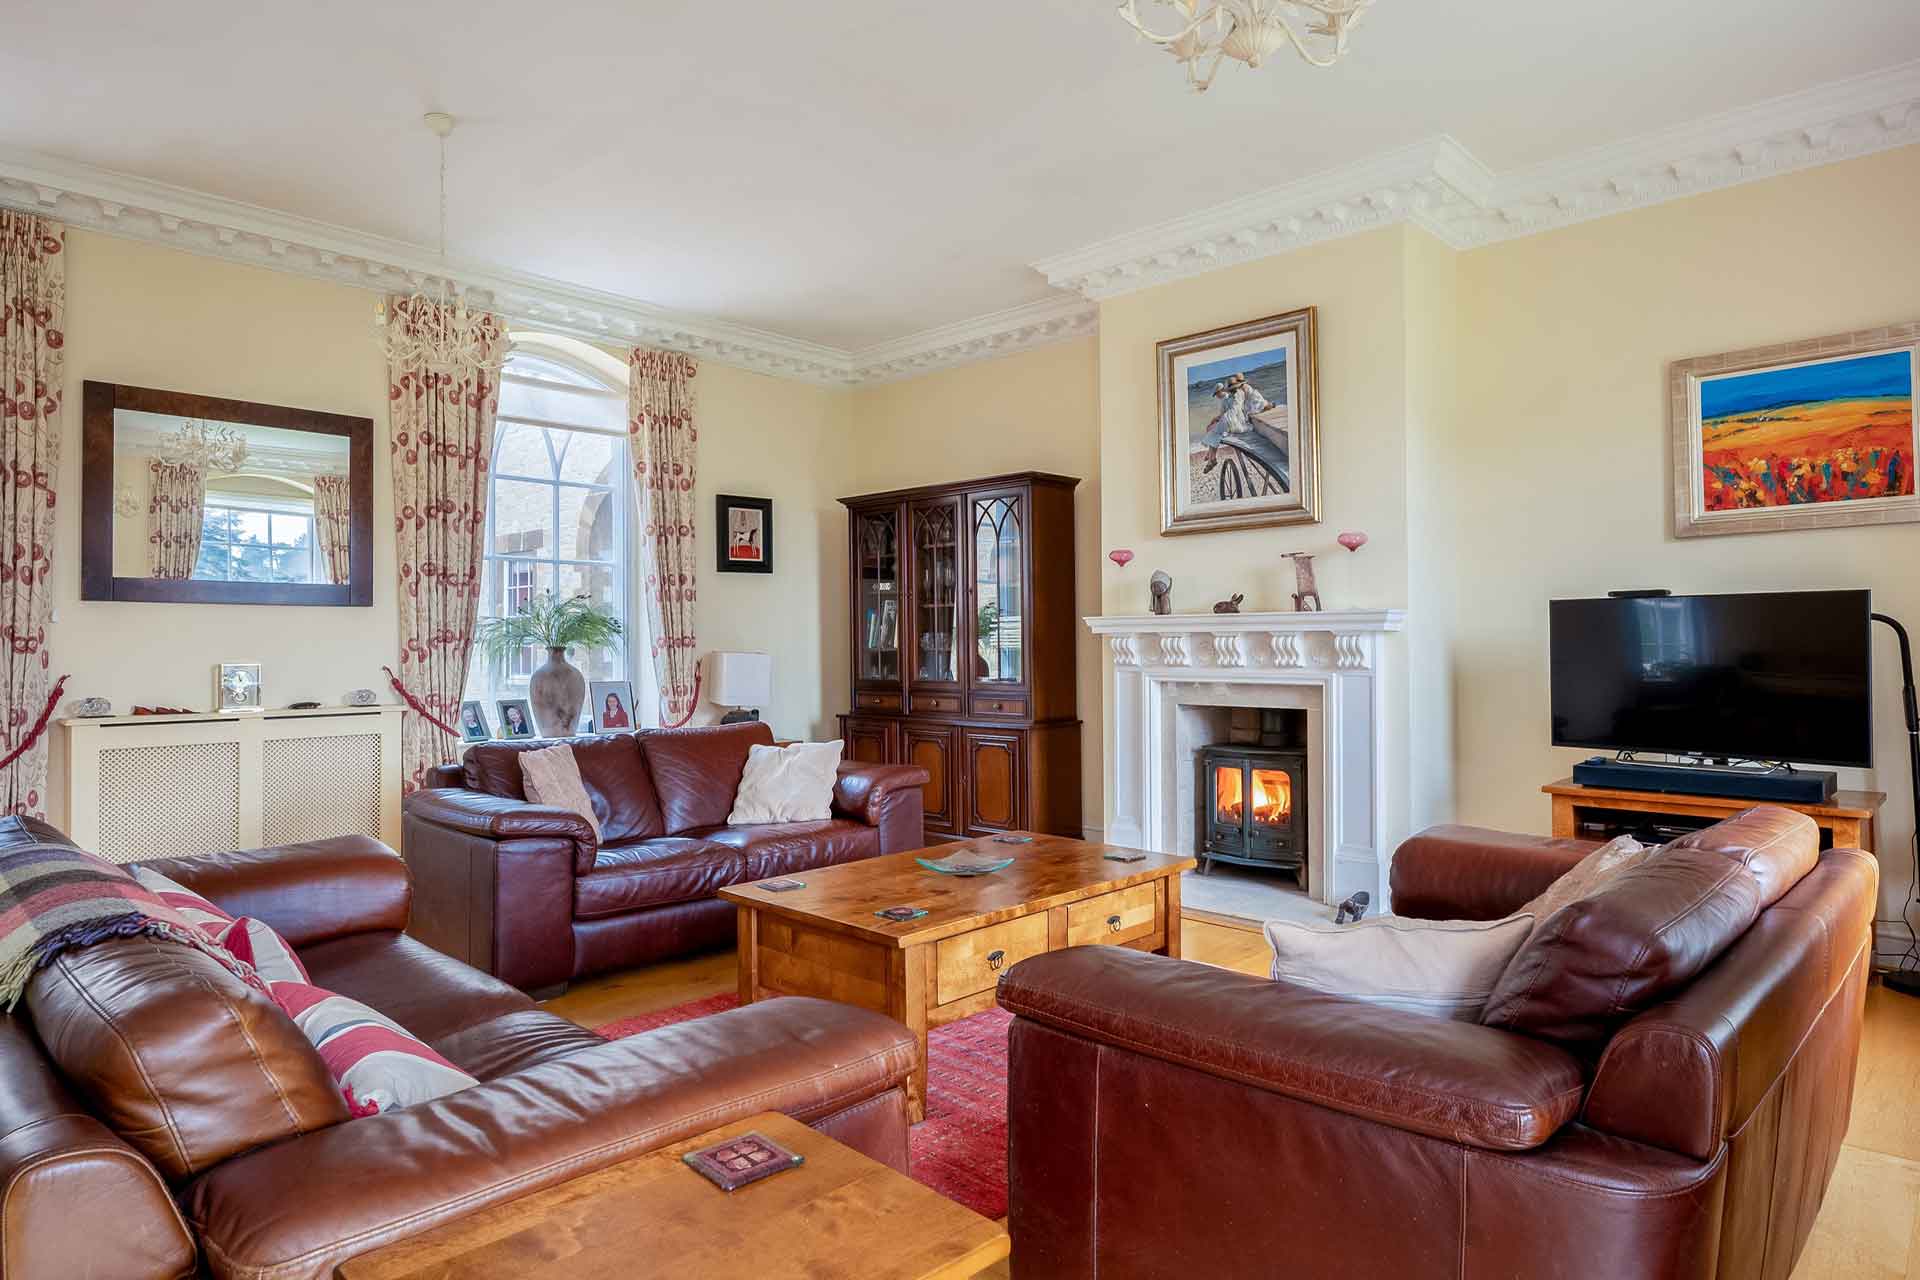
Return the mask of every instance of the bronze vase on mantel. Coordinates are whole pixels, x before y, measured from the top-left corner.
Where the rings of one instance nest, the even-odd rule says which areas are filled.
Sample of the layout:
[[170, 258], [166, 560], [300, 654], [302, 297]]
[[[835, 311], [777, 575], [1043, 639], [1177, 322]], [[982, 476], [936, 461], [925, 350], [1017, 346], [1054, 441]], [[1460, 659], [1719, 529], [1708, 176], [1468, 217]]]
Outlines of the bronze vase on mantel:
[[584, 675], [567, 660], [565, 647], [548, 647], [548, 661], [532, 673], [529, 684], [529, 701], [539, 732], [546, 737], [564, 737], [573, 735], [577, 729], [587, 693], [587, 683]]

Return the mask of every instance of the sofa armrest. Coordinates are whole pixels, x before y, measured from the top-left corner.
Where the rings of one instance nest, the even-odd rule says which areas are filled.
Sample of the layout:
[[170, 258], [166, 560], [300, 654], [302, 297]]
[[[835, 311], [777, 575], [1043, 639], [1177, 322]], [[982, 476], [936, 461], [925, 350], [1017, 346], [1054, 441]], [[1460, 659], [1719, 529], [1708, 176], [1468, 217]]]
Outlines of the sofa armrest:
[[331, 1277], [341, 1261], [428, 1228], [763, 1111], [777, 1110], [804, 1122], [825, 1119], [902, 1086], [915, 1061], [915, 1043], [903, 1027], [878, 1014], [820, 1000], [785, 997], [579, 1051], [417, 1106], [345, 1123], [227, 1161], [193, 1181], [182, 1198], [214, 1276], [308, 1280]]
[[408, 815], [465, 835], [497, 840], [539, 838], [572, 841], [574, 872], [581, 875], [593, 867], [599, 844], [590, 822], [574, 811], [462, 788], [439, 788], [414, 792], [405, 802]]
[[999, 983], [999, 1002], [1014, 1013], [1064, 1032], [1409, 1132], [1488, 1150], [1527, 1150], [1543, 1144], [1579, 1110], [1584, 1083], [1581, 1066], [1572, 1056], [1543, 1042], [1470, 1023], [1403, 1012], [1214, 967], [1115, 947], [1087, 946], [1039, 956], [1016, 964]]
[[1395, 914], [1426, 919], [1501, 919], [1538, 895], [1595, 848], [1600, 842], [1518, 834], [1468, 826], [1442, 825], [1425, 830], [1403, 841], [1393, 856], [1390, 875], [1391, 907]]
[[924, 786], [932, 779], [928, 771], [915, 765], [878, 765], [844, 761], [840, 764], [833, 796], [834, 816], [864, 822], [881, 831], [881, 854], [924, 848]]
[[364, 836], [346, 836], [258, 850], [144, 861], [140, 864], [181, 884], [235, 915], [251, 916], [264, 922], [298, 948], [357, 933], [404, 930], [411, 908], [411, 887], [405, 863], [382, 843]]

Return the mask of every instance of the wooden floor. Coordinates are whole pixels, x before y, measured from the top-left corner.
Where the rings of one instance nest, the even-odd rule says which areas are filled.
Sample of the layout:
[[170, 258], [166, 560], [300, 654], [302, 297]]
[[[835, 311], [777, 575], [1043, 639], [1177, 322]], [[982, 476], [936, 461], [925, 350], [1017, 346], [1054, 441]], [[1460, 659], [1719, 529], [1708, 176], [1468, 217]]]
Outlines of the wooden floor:
[[[1862, 1055], [1848, 1137], [1820, 1217], [1793, 1280], [1920, 1280], [1920, 1001], [1889, 992], [1877, 985], [1870, 989]], [[721, 953], [580, 983], [546, 1007], [588, 1027], [736, 989], [733, 954]], [[1265, 973], [1269, 955], [1262, 934], [1251, 928], [1189, 918], [1182, 931], [1185, 957], [1251, 973]], [[981, 1273], [983, 1280], [1002, 1280], [1009, 1275], [1004, 1262]]]

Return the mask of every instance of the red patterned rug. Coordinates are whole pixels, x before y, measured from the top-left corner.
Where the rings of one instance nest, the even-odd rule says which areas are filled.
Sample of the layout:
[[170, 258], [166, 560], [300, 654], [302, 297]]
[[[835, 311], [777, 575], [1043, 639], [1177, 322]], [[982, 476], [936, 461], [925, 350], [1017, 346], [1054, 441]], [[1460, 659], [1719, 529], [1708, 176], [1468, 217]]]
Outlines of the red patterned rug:
[[[927, 1119], [910, 1132], [910, 1160], [913, 1179], [993, 1220], [1007, 1214], [1006, 1159], [1007, 1038], [1012, 1014], [994, 1009], [929, 1031]], [[608, 1039], [621, 1038], [734, 1008], [739, 1003], [733, 994], [721, 994], [599, 1026], [595, 1031]]]

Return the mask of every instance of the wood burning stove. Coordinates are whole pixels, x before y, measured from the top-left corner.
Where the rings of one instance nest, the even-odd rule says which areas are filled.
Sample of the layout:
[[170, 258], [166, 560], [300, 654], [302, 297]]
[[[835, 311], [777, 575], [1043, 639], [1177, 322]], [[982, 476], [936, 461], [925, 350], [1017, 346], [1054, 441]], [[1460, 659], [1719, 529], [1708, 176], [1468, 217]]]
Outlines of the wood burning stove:
[[1307, 755], [1303, 749], [1247, 744], [1225, 743], [1206, 746], [1197, 753], [1198, 781], [1195, 793], [1197, 816], [1196, 852], [1203, 872], [1216, 860], [1234, 864], [1294, 871], [1302, 888], [1307, 888]]

